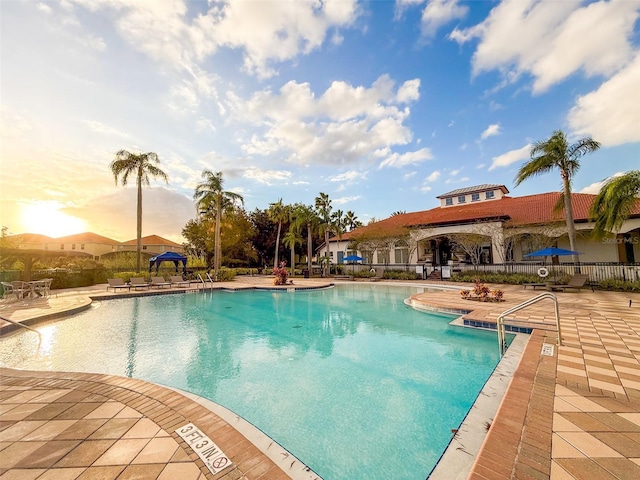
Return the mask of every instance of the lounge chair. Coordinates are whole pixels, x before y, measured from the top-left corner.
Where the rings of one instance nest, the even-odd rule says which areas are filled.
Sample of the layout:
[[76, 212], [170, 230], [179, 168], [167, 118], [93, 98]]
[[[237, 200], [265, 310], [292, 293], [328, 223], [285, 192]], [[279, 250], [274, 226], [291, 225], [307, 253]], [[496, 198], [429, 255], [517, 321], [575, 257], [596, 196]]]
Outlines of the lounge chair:
[[151, 277], [151, 280], [150, 287], [156, 287], [160, 288], [165, 287], [170, 288], [171, 286], [171, 282], [167, 282], [163, 277], [157, 276], [155, 277]]
[[129, 291], [131, 287], [131, 285], [124, 283], [123, 279], [121, 278], [114, 278], [112, 279], [108, 279], [107, 292], [111, 287], [115, 292], [119, 289], [127, 288]]
[[548, 285], [545, 283], [524, 283], [523, 286], [525, 290], [527, 287], [531, 287], [535, 290], [538, 287], [544, 288]]
[[140, 277], [131, 277], [130, 280], [130, 285], [137, 290], [139, 288], [150, 288], [150, 283], [147, 282], [144, 278]]
[[173, 275], [175, 276], [170, 276], [170, 283], [172, 287], [189, 287], [191, 282], [183, 280], [183, 278], [179, 275]]
[[376, 268], [374, 277], [370, 277], [369, 280], [372, 282], [378, 281], [382, 279], [383, 279], [384, 271], [384, 269], [382, 268]]
[[568, 289], [575, 289], [579, 290], [585, 286], [588, 280], [588, 275], [582, 274], [575, 274], [567, 284], [561, 284], [549, 285], [548, 289], [552, 291], [558, 290], [562, 290], [564, 292]]

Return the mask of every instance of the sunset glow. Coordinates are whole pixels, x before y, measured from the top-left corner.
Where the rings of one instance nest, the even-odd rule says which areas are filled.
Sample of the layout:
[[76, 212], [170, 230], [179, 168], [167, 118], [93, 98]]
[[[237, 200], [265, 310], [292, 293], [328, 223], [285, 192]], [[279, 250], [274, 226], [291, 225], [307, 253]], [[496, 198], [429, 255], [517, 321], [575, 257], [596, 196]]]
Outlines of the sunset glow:
[[87, 229], [87, 225], [85, 221], [79, 218], [71, 216], [63, 212], [64, 205], [54, 201], [48, 201], [46, 202], [35, 202], [30, 204], [22, 205], [21, 220], [22, 228], [22, 232], [40, 234], [55, 238], [73, 234], [85, 232]]

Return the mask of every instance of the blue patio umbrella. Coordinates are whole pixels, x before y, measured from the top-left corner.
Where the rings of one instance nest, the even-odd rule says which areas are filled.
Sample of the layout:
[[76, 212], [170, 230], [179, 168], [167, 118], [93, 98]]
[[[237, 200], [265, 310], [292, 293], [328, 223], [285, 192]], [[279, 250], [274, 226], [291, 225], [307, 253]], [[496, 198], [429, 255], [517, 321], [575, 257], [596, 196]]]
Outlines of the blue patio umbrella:
[[574, 255], [578, 255], [581, 253], [570, 250], [563, 249], [555, 247], [548, 247], [543, 249], [524, 255], [525, 257], [544, 256], [563, 256]]
[[[364, 260], [363, 259], [363, 258], [356, 255], [350, 255], [348, 256], [343, 258], [343, 260], [349, 262], [353, 262], [355, 265], [355, 262]], [[353, 268], [353, 271], [355, 271], [355, 266], [351, 268]]]
[[[559, 248], [555, 247], [548, 247], [543, 249], [524, 255], [524, 257], [545, 257], [545, 265], [546, 263], [546, 256], [562, 256], [579, 255], [579, 252]], [[556, 279], [556, 269], [551, 269], [553, 270], [554, 282]], [[539, 269], [539, 274], [539, 275], [544, 276], [540, 272], [543, 269]], [[544, 270], [548, 272], [545, 267]]]

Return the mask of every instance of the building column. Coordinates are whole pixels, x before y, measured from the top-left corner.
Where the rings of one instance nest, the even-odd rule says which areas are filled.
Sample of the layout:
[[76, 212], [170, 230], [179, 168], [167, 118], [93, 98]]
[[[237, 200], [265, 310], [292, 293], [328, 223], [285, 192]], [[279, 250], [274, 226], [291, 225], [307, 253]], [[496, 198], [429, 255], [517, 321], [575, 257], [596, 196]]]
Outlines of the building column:
[[491, 237], [492, 258], [494, 264], [500, 264], [505, 263], [505, 245], [504, 232], [501, 226], [496, 228]]

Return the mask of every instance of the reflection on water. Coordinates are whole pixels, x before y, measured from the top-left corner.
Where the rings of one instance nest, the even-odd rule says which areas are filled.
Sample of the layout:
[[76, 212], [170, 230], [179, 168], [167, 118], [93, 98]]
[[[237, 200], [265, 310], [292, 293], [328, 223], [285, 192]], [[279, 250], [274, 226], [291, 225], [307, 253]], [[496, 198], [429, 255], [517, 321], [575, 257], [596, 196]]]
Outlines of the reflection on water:
[[448, 326], [451, 316], [426, 314], [406, 307], [402, 301], [415, 290], [387, 286], [347, 285], [327, 290], [288, 292], [214, 292], [121, 299], [103, 302], [101, 307], [65, 320], [38, 327], [43, 334], [42, 346], [37, 350], [37, 337], [27, 332], [0, 341], [0, 363], [21, 368], [88, 371], [131, 376], [185, 389], [219, 402], [248, 419], [277, 440], [326, 479], [422, 479], [429, 472], [448, 443], [451, 429], [458, 427], [480, 389], [499, 360], [495, 334]]

